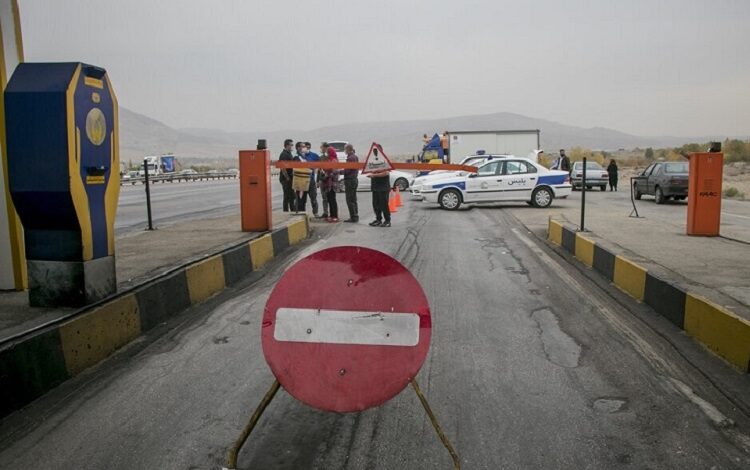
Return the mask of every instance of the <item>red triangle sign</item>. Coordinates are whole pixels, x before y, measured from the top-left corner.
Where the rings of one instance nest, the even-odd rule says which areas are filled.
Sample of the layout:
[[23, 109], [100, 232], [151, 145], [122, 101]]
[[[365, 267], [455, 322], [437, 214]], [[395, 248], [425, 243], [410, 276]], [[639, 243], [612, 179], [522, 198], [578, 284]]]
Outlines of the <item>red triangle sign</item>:
[[389, 171], [394, 169], [392, 164], [384, 152], [381, 145], [373, 142], [366, 158], [362, 172], [362, 174], [379, 172], [380, 171]]

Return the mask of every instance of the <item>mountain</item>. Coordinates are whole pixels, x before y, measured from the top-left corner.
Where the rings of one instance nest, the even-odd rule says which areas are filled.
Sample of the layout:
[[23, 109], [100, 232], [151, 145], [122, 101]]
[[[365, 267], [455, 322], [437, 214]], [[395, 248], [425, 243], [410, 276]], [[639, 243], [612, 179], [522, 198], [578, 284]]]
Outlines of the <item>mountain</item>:
[[222, 130], [192, 128], [174, 129], [156, 120], [120, 107], [120, 139], [122, 160], [139, 160], [145, 155], [171, 152], [183, 159], [206, 161], [225, 159], [235, 160], [239, 148], [252, 149], [260, 138], [266, 139], [270, 148], [275, 154], [280, 150], [284, 139], [289, 138], [312, 142], [315, 149], [322, 140], [347, 140], [363, 153], [373, 141], [379, 142], [390, 155], [414, 155], [421, 149], [421, 135], [444, 131], [541, 129], [541, 148], [552, 151], [577, 145], [593, 149], [615, 150], [622, 148], [678, 146], [688, 142], [706, 142], [713, 139], [722, 140], [726, 137], [709, 136], [692, 139], [676, 137], [641, 137], [601, 127], [583, 128], [511, 113], [500, 113], [464, 116], [440, 119], [361, 123], [353, 123], [308, 130], [286, 130], [260, 133], [254, 132], [227, 132]]

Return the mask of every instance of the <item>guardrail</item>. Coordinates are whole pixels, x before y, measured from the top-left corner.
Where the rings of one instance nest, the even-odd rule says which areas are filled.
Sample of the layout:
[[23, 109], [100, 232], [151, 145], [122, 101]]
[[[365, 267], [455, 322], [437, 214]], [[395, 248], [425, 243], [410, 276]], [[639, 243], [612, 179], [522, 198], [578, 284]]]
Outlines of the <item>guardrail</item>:
[[[218, 172], [216, 173], [204, 173], [188, 174], [174, 173], [155, 175], [149, 175], [149, 183], [166, 182], [183, 182], [223, 179], [233, 179], [238, 177], [237, 172]], [[127, 178], [121, 177], [120, 184], [121, 186], [127, 184], [135, 185], [137, 183], [143, 184], [145, 179], [142, 177], [138, 177], [134, 178], [130, 177]]]

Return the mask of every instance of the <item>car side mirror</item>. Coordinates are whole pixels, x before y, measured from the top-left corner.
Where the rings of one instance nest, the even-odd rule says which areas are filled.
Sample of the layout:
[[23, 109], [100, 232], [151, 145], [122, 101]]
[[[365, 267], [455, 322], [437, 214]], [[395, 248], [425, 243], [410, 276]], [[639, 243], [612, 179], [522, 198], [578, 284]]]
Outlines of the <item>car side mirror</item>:
[[473, 178], [477, 176], [477, 173], [471, 173], [467, 176], [470, 178]]

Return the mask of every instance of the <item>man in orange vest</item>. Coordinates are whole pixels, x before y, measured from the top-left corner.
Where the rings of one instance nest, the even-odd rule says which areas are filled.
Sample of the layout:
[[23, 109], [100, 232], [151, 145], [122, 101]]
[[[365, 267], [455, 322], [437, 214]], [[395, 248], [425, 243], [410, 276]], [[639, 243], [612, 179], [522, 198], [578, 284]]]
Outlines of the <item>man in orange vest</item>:
[[448, 131], [444, 131], [440, 138], [441, 147], [442, 147], [445, 159], [448, 160], [449, 154], [449, 138]]

